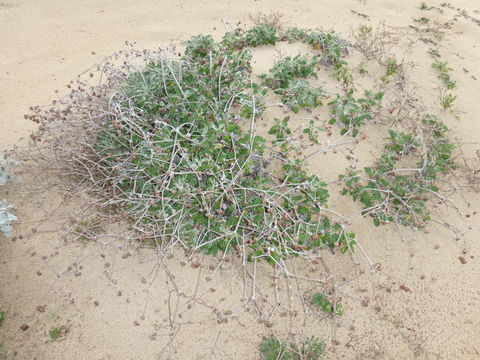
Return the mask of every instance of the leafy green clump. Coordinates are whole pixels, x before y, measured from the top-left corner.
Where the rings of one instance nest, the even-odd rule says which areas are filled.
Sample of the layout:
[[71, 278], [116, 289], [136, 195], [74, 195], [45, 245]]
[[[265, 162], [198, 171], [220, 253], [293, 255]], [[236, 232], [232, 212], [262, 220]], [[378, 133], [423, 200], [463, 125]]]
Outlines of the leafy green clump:
[[2, 326], [6, 318], [6, 312], [2, 309], [0, 309], [0, 326]]
[[263, 84], [274, 90], [283, 89], [287, 89], [292, 81], [298, 78], [307, 78], [311, 76], [316, 77], [316, 69], [319, 64], [319, 57], [315, 55], [311, 56], [307, 55], [298, 55], [293, 58], [289, 56], [275, 62], [268, 74], [263, 74], [259, 76], [263, 81]]
[[329, 103], [331, 106], [331, 113], [332, 117], [329, 122], [329, 124], [334, 124], [338, 122], [344, 126], [340, 133], [343, 135], [349, 132], [353, 137], [357, 136], [360, 126], [364, 125], [366, 120], [370, 120], [373, 119], [375, 110], [379, 110], [381, 105], [381, 101], [384, 95], [384, 92], [373, 93], [370, 91], [365, 91], [363, 98], [355, 99], [353, 90], [350, 90], [345, 96], [337, 95], [336, 99]]
[[60, 332], [59, 328], [52, 328], [49, 332], [49, 336], [51, 340], [57, 340], [60, 336]]
[[247, 46], [246, 43], [244, 36], [245, 36], [245, 32], [244, 30], [240, 28], [236, 28], [236, 29], [230, 32], [226, 32], [223, 37], [221, 42], [221, 46], [226, 49], [229, 50], [239, 50], [243, 49]]
[[433, 6], [430, 6], [425, 3], [426, 2], [421, 2], [420, 7], [421, 10], [430, 10], [434, 8]]
[[299, 345], [295, 344], [288, 346], [277, 339], [272, 337], [266, 339], [261, 343], [260, 348], [261, 360], [317, 360], [325, 354], [324, 347], [324, 343], [317, 338], [313, 337], [307, 339]]
[[326, 65], [334, 65], [340, 62], [342, 58], [347, 52], [348, 47], [346, 42], [338, 37], [333, 31], [327, 32], [312, 30], [293, 27], [286, 30], [280, 37], [281, 40], [290, 42], [290, 43], [299, 41], [304, 42], [312, 46], [314, 49], [322, 51], [322, 63]]
[[440, 96], [439, 99], [440, 104], [444, 110], [450, 109], [453, 105], [456, 99], [457, 99], [457, 95], [454, 95], [450, 93], [443, 92]]
[[286, 41], [290, 43], [301, 41], [306, 41], [310, 32], [310, 30], [295, 27], [291, 27], [281, 34], [281, 39], [282, 41]]
[[221, 42], [221, 46], [229, 50], [240, 50], [249, 47], [255, 47], [263, 45], [275, 45], [279, 39], [277, 35], [277, 29], [267, 24], [260, 24], [246, 31], [240, 28], [234, 30], [225, 34]]
[[348, 47], [346, 42], [338, 37], [333, 31], [327, 32], [311, 31], [305, 41], [309, 44], [315, 49], [322, 51], [322, 63], [326, 65], [335, 65], [342, 61], [343, 56], [348, 52]]
[[[385, 223], [396, 221], [404, 225], [419, 228], [423, 227], [425, 222], [431, 219], [426, 204], [429, 194], [437, 194], [438, 190], [436, 183], [439, 174], [444, 174], [456, 167], [452, 154], [454, 146], [447, 139], [448, 128], [433, 115], [426, 115], [421, 122], [428, 129], [427, 133], [432, 134], [431, 138], [421, 140], [412, 134], [390, 130], [385, 147], [385, 151], [374, 167], [365, 167], [363, 173], [356, 170], [350, 170], [347, 175], [339, 176], [346, 181], [342, 194], [351, 194], [354, 200], [359, 200], [364, 206], [363, 214], [372, 216], [375, 226]], [[402, 159], [417, 158], [416, 166], [402, 166], [398, 169], [397, 165]]]
[[416, 18], [415, 17], [414, 21], [422, 24], [428, 24], [430, 21], [431, 20], [427, 17], [424, 16]]
[[58, 340], [58, 339], [67, 335], [68, 330], [66, 326], [58, 326], [50, 329], [48, 333], [49, 337], [52, 341]]
[[301, 79], [302, 80], [294, 80], [290, 81], [286, 89], [281, 91], [282, 97], [282, 103], [289, 107], [294, 113], [298, 113], [301, 108], [313, 108], [318, 106], [322, 104], [321, 98], [325, 96], [325, 92], [323, 88], [319, 87], [311, 87], [309, 82], [305, 80]]
[[390, 58], [385, 61], [385, 73], [381, 78], [381, 79], [384, 83], [388, 83], [389, 82], [389, 78], [398, 74], [401, 68], [401, 66], [397, 61], [395, 58]]
[[274, 125], [270, 128], [268, 133], [271, 135], [275, 135], [276, 139], [272, 141], [272, 145], [277, 146], [281, 152], [286, 154], [290, 149], [290, 136], [292, 132], [288, 125], [290, 118], [286, 116], [283, 120], [278, 119], [274, 119]]
[[338, 63], [337, 63], [335, 67], [335, 70], [332, 76], [342, 83], [344, 91], [348, 91], [349, 88], [350, 89], [353, 83], [353, 76], [348, 67], [346, 62], [342, 61]]
[[186, 48], [184, 54], [194, 59], [206, 59], [208, 54], [216, 52], [218, 49], [217, 45], [214, 40], [212, 36], [208, 35], [199, 35], [193, 37], [185, 43]]
[[444, 174], [457, 167], [457, 166], [453, 158], [453, 151], [456, 147], [451, 143], [449, 142], [448, 137], [449, 128], [444, 124], [434, 115], [427, 114], [422, 120], [422, 124], [427, 127], [428, 131], [432, 134], [433, 138], [430, 144], [428, 154], [427, 152], [425, 168], [423, 173], [427, 180], [437, 180], [439, 174]]
[[317, 293], [312, 297], [311, 302], [312, 304], [320, 309], [324, 312], [328, 314], [335, 314], [339, 316], [343, 315], [344, 311], [342, 305], [339, 303], [333, 304], [325, 295], [320, 293]]
[[[354, 244], [353, 235], [346, 232], [341, 225], [330, 222], [321, 212], [328, 198], [326, 184], [306, 171], [304, 163], [289, 159], [287, 148], [279, 159], [281, 163], [274, 176], [269, 171], [270, 156], [267, 152], [267, 140], [254, 134], [251, 127], [263, 110], [263, 99], [268, 89], [252, 83], [250, 79], [251, 54], [230, 42], [241, 36], [248, 43], [251, 33], [238, 31], [225, 37], [221, 43], [215, 43], [210, 36], [196, 36], [186, 43], [185, 55], [177, 61], [164, 58], [151, 62], [143, 69], [132, 73], [118, 85], [121, 89], [110, 99], [113, 110], [97, 132], [94, 147], [100, 178], [115, 179], [107, 184], [118, 197], [116, 205], [123, 205], [137, 228], [162, 241], [179, 241], [193, 249], [201, 249], [210, 254], [241, 247], [249, 260], [262, 259], [276, 264], [288, 255], [297, 255], [312, 248], [337, 247], [346, 252]], [[318, 57], [299, 56], [276, 63], [266, 83], [284, 85], [284, 79], [277, 78], [285, 75], [289, 78], [310, 76], [318, 63]], [[278, 147], [280, 152], [289, 135], [288, 126], [282, 126], [271, 132], [277, 134], [272, 146]], [[321, 92], [313, 89], [304, 100], [296, 100], [303, 105], [314, 104]], [[256, 34], [270, 34], [266, 28], [255, 27]]]
[[245, 42], [246, 46], [252, 47], [256, 47], [262, 45], [275, 45], [278, 40], [277, 33], [275, 28], [267, 24], [260, 24], [248, 30], [245, 34]]
[[259, 77], [263, 80], [262, 84], [272, 89], [277, 94], [282, 95], [282, 103], [289, 107], [293, 112], [298, 113], [301, 108], [315, 107], [321, 104], [321, 98], [325, 96], [324, 90], [319, 87], [311, 87], [310, 83], [305, 79], [311, 77], [316, 77], [316, 69], [319, 64], [319, 57], [315, 55], [311, 56], [303, 55], [298, 55], [294, 57], [286, 57], [276, 62], [267, 75], [262, 73]]

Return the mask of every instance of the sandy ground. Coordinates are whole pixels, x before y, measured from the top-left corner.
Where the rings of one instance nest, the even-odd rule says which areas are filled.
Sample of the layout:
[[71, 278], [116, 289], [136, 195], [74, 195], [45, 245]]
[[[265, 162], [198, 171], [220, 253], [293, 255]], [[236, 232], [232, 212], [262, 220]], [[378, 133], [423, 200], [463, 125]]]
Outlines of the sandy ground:
[[[22, 220], [15, 229], [16, 242], [0, 236], [0, 306], [8, 315], [0, 330], [1, 359], [258, 359], [258, 343], [272, 332], [283, 338], [294, 332], [320, 336], [327, 342], [329, 359], [480, 359], [480, 194], [462, 188], [451, 198], [459, 207], [459, 212], [438, 208], [438, 216], [465, 233], [461, 238], [438, 223], [432, 223], [425, 232], [398, 231], [393, 227], [376, 228], [362, 224], [353, 225], [372, 261], [381, 264], [381, 271], [360, 276], [348, 261], [330, 262], [337, 276], [346, 279], [340, 291], [346, 314], [339, 321], [319, 316], [305, 317], [274, 313], [267, 298], [274, 296], [266, 290], [263, 304], [242, 301], [243, 282], [233, 255], [212, 277], [209, 266], [217, 266], [219, 260], [200, 256], [186, 263], [183, 254], [176, 254], [168, 260], [168, 271], [160, 270], [153, 252], [144, 251], [131, 254], [112, 240], [111, 245], [70, 243], [59, 230], [63, 219], [74, 213], [75, 200], [59, 208], [61, 200], [53, 188], [32, 198], [19, 184], [11, 184], [0, 195], [18, 207], [17, 216]], [[463, 16], [453, 21], [456, 10], [421, 12], [417, 1], [359, 0], [330, 1], [326, 0], [190, 1], [31, 1], [4, 0], [0, 5], [0, 151], [25, 144], [35, 125], [22, 118], [30, 105], [45, 104], [55, 97], [55, 90], [66, 94], [65, 85], [77, 74], [123, 46], [125, 40], [134, 41], [140, 47], [148, 48], [183, 40], [200, 33], [221, 37], [229, 23], [250, 23], [249, 14], [278, 11], [284, 14], [283, 21], [290, 26], [333, 28], [348, 39], [357, 24], [377, 25], [384, 20], [391, 30], [407, 31], [414, 18], [428, 16], [443, 23], [452, 22], [439, 46], [452, 68], [457, 84], [456, 118], [448, 112], [443, 116], [467, 157], [472, 157], [480, 147], [480, 101], [480, 26]], [[410, 77], [425, 105], [440, 110], [436, 103], [438, 80], [430, 68], [429, 45], [419, 41], [407, 49], [396, 49], [401, 58], [419, 64], [411, 70]], [[452, 5], [480, 18], [477, 0], [451, 0]], [[368, 163], [382, 144], [374, 139], [362, 158]], [[65, 333], [59, 340], [51, 341], [47, 333], [54, 327], [63, 327]], [[259, 287], [267, 289], [272, 271], [265, 265]], [[267, 50], [258, 49], [256, 66], [261, 69], [269, 55]], [[321, 173], [322, 166], [329, 160], [327, 156], [312, 164], [312, 170]], [[305, 291], [315, 291], [314, 285], [300, 284]], [[345, 164], [337, 164], [331, 172], [343, 169]], [[466, 265], [459, 261], [459, 256], [466, 258]], [[341, 199], [332, 201], [341, 208]], [[278, 319], [271, 328], [270, 319]], [[428, 4], [439, 6], [439, 0]], [[19, 329], [25, 323], [29, 330]], [[322, 272], [314, 268], [305, 271]]]

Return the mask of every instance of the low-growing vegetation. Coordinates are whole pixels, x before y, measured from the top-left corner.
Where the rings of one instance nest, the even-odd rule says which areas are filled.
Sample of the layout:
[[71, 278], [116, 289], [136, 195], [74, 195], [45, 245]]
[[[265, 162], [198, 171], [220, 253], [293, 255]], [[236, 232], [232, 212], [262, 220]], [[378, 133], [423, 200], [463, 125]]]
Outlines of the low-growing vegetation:
[[317, 293], [312, 296], [311, 301], [312, 305], [313, 305], [318, 308], [322, 311], [327, 314], [334, 314], [338, 316], [342, 316], [344, 314], [344, 310], [342, 305], [338, 302], [334, 303], [327, 298], [327, 296], [321, 293]]
[[319, 87], [311, 87], [308, 81], [304, 80], [293, 80], [288, 83], [288, 87], [280, 92], [282, 96], [282, 103], [289, 107], [294, 113], [298, 113], [302, 108], [314, 108], [322, 104], [322, 100], [325, 96], [325, 92], [323, 88]]
[[383, 92], [373, 93], [370, 91], [365, 91], [364, 97], [362, 98], [355, 99], [353, 90], [351, 90], [344, 95], [337, 95], [336, 99], [330, 102], [332, 119], [331, 117], [329, 124], [340, 123], [342, 127], [341, 136], [347, 133], [355, 137], [358, 135], [359, 129], [362, 125], [365, 125], [366, 121], [374, 119], [375, 112], [381, 109], [381, 100], [384, 94]]
[[442, 199], [437, 184], [440, 175], [448, 172], [456, 167], [452, 154], [453, 146], [447, 139], [448, 128], [433, 115], [426, 115], [421, 122], [430, 131], [423, 133], [424, 139], [419, 135], [391, 130], [384, 146], [385, 151], [374, 167], [364, 167], [363, 172], [359, 170], [351, 170], [345, 175], [340, 175], [345, 185], [342, 194], [349, 194], [364, 205], [362, 215], [372, 217], [375, 225], [396, 222], [409, 226], [420, 228], [431, 218], [425, 203], [431, 195]]
[[[281, 96], [286, 105], [296, 112], [302, 107], [313, 107], [318, 105], [323, 94], [322, 88], [310, 88], [305, 79], [315, 75], [322, 58], [328, 57], [327, 64], [339, 62], [345, 44], [331, 33], [304, 31], [301, 39], [321, 51], [318, 55], [289, 57], [277, 61], [268, 74], [263, 75], [261, 84], [251, 83], [251, 54], [244, 47], [271, 44], [277, 39], [277, 30], [264, 24], [246, 31], [238, 29], [225, 35], [221, 42], [215, 42], [211, 36], [198, 35], [186, 42], [185, 54], [178, 60], [162, 57], [148, 60], [144, 69], [127, 72], [124, 77], [116, 68], [110, 73], [108, 88], [109, 103], [107, 112], [103, 102], [79, 91], [72, 94], [75, 101], [88, 103], [88, 115], [77, 106], [83, 129], [76, 141], [61, 149], [65, 158], [72, 163], [76, 181], [89, 183], [96, 193], [108, 194], [106, 204], [126, 210], [134, 229], [142, 234], [142, 240], [151, 245], [178, 243], [194, 251], [200, 249], [210, 254], [238, 249], [249, 261], [264, 260], [274, 264], [280, 262], [288, 255], [297, 256], [314, 248], [337, 247], [346, 252], [354, 243], [354, 235], [324, 214], [328, 194], [326, 184], [306, 170], [306, 164], [290, 155], [288, 120], [281, 121], [268, 132], [275, 136], [273, 142], [255, 134], [253, 127], [263, 112], [265, 96], [269, 88]], [[317, 130], [312, 123], [305, 131], [314, 142]], [[84, 161], [78, 155], [89, 159], [86, 173]], [[275, 177], [270, 168], [275, 161]], [[85, 117], [96, 120], [84, 121]]]
[[67, 334], [67, 328], [64, 326], [58, 326], [50, 329], [48, 333], [49, 337], [52, 341], [55, 341], [63, 337]]
[[0, 307], [0, 326], [2, 326], [6, 318], [6, 312], [2, 309]]
[[[209, 254], [234, 250], [250, 261], [264, 260], [272, 264], [280, 264], [289, 256], [302, 256], [307, 252], [324, 248], [354, 251], [356, 235], [349, 232], [345, 222], [329, 215], [327, 184], [307, 170], [308, 165], [301, 155], [305, 138], [313, 145], [319, 144], [319, 133], [326, 129], [315, 117], [301, 127], [295, 142], [289, 116], [274, 120], [267, 137], [257, 135], [255, 129], [266, 107], [265, 96], [270, 92], [280, 96], [282, 102], [295, 114], [303, 108], [315, 108], [326, 100], [331, 116], [328, 124], [340, 126], [340, 135], [356, 137], [367, 122], [381, 118], [384, 91], [367, 90], [359, 97], [353, 88], [353, 77], [344, 58], [348, 53], [348, 44], [332, 33], [291, 27], [282, 32], [279, 27], [261, 23], [248, 30], [238, 28], [228, 33], [218, 43], [209, 35], [196, 35], [185, 43], [185, 53], [176, 60], [162, 54], [132, 51], [134, 58], [142, 58], [146, 65], [141, 68], [131, 66], [126, 62], [119, 67], [112, 62], [105, 66], [106, 85], [90, 87], [82, 81], [61, 108], [42, 113], [37, 107], [29, 118], [44, 125], [61, 121], [66, 125], [61, 137], [53, 138], [57, 159], [63, 159], [74, 181], [86, 185], [90, 192], [104, 198], [103, 207], [120, 211], [143, 244], [150, 246], [180, 245], [190, 251], [201, 250]], [[446, 128], [434, 116], [425, 116], [421, 136], [391, 129], [384, 152], [376, 164], [361, 171], [352, 168], [342, 177], [345, 187], [343, 191], [364, 204], [363, 215], [372, 217], [376, 225], [396, 221], [405, 225], [419, 227], [430, 218], [425, 203], [428, 195], [438, 194], [437, 177], [453, 168], [452, 148], [446, 137]], [[251, 77], [251, 53], [247, 47], [273, 45], [279, 41], [304, 42], [312, 46], [314, 54], [282, 57], [256, 83]], [[322, 65], [343, 85], [343, 92], [328, 96], [321, 87], [312, 87], [309, 80], [315, 78]], [[391, 56], [377, 59], [385, 68], [385, 78], [396, 76], [402, 66]], [[355, 35], [365, 41], [376, 36], [370, 27], [362, 27]], [[446, 65], [437, 61], [435, 67], [442, 72], [444, 82], [449, 79]], [[76, 231], [79, 237], [95, 238], [96, 231]], [[416, 157], [416, 166], [400, 166]], [[452, 99], [444, 99], [445, 107], [451, 106]], [[375, 49], [364, 48], [366, 55]]]
[[440, 95], [439, 100], [440, 104], [444, 110], [448, 110], [448, 109], [452, 108], [452, 107], [454, 103], [458, 96], [451, 93], [444, 92]]
[[[354, 73], [368, 74], [365, 63], [350, 67], [346, 60], [349, 45], [333, 32], [298, 28], [285, 29], [266, 23], [259, 23], [250, 29], [238, 28], [226, 33], [219, 42], [209, 35], [198, 35], [185, 42], [185, 52], [169, 57], [164, 50], [156, 52], [131, 50], [128, 60], [109, 59], [101, 69], [103, 83], [97, 86], [80, 79], [69, 96], [48, 109], [35, 108], [28, 118], [40, 124], [40, 131], [32, 137], [53, 150], [59, 173], [74, 183], [74, 187], [95, 199], [96, 217], [75, 220], [73, 235], [80, 241], [95, 240], [103, 230], [101, 214], [112, 214], [138, 243], [147, 247], [182, 247], [188, 255], [200, 250], [209, 255], [235, 253], [245, 267], [251, 261], [256, 272], [257, 261], [264, 261], [288, 272], [286, 260], [290, 257], [319, 258], [326, 249], [335, 256], [362, 249], [355, 234], [350, 231], [351, 219], [329, 208], [328, 181], [310, 171], [305, 148], [316, 145], [314, 154], [345, 144], [354, 146], [367, 137], [362, 128], [369, 123], [390, 125], [382, 153], [374, 164], [359, 169], [352, 165], [340, 177], [343, 194], [362, 204], [361, 217], [371, 217], [375, 225], [394, 223], [422, 229], [431, 218], [428, 202], [432, 197], [444, 201], [439, 184], [442, 177], [456, 167], [447, 127], [434, 115], [420, 115], [416, 127], [391, 121], [396, 110], [387, 84], [393, 79], [402, 83], [403, 64], [374, 44], [380, 35], [365, 25], [356, 30], [357, 47], [367, 59], [376, 57], [382, 69], [372, 90], [356, 91]], [[313, 336], [301, 343], [285, 343], [273, 338], [266, 339], [260, 346], [261, 359], [317, 359], [324, 354], [324, 343]], [[306, 43], [312, 47], [312, 54], [280, 57], [266, 73], [253, 79], [251, 47], [276, 45], [280, 41]], [[329, 318], [345, 315], [337, 296], [317, 292], [303, 303], [316, 313]], [[433, 52], [434, 65], [445, 91], [455, 89], [450, 67]], [[256, 132], [272, 97], [281, 101], [285, 114], [264, 123], [265, 132]], [[322, 66], [340, 85], [331, 93], [314, 84]], [[9, 235], [15, 216], [1, 209], [11, 209], [0, 202], [0, 230]], [[443, 109], [451, 108], [457, 96], [444, 92], [440, 100]], [[338, 140], [321, 142], [320, 135], [324, 131], [331, 137], [333, 125], [339, 128]], [[47, 333], [52, 341], [66, 334], [64, 327], [54, 327]], [[325, 106], [326, 119], [308, 114], [321, 105]], [[353, 160], [353, 150], [348, 149], [347, 160]]]
[[448, 62], [440, 60], [441, 56], [438, 50], [434, 49], [430, 49], [429, 52], [430, 55], [433, 59], [432, 67], [436, 70], [439, 78], [442, 82], [440, 89], [439, 103], [445, 111], [452, 108], [457, 96], [450, 92], [457, 87], [457, 83], [452, 78], [450, 73], [454, 70], [448, 66]]
[[316, 70], [319, 64], [319, 57], [316, 55], [311, 56], [305, 55], [298, 55], [292, 58], [288, 56], [276, 62], [270, 70], [268, 74], [263, 74], [259, 76], [262, 80], [262, 83], [275, 91], [279, 89], [288, 89], [290, 82], [298, 78], [316, 77]]
[[385, 64], [386, 70], [385, 68], [385, 73], [381, 78], [381, 79], [384, 83], [388, 83], [390, 80], [390, 78], [396, 76], [399, 72], [401, 68], [401, 66], [397, 61], [395, 58], [391, 57], [392, 58], [388, 58], [385, 62]]
[[438, 71], [438, 75], [441, 80], [442, 80], [443, 84], [446, 88], [446, 89], [451, 90], [456, 88], [456, 82], [451, 79], [451, 75], [450, 74], [452, 70], [449, 66], [448, 68], [448, 63], [446, 62], [439, 61], [438, 59], [434, 59], [434, 62], [432, 63], [432, 67]]
[[315, 337], [308, 338], [300, 344], [293, 343], [289, 345], [273, 337], [265, 339], [261, 344], [260, 347], [261, 360], [315, 360], [320, 358], [325, 354], [324, 347], [324, 343]]

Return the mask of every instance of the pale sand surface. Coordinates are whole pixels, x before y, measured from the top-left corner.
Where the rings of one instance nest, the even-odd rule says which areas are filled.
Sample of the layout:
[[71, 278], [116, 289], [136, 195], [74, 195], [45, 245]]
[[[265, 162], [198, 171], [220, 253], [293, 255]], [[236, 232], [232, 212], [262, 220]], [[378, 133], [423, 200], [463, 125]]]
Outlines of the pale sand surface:
[[[8, 184], [9, 193], [0, 195], [18, 207], [17, 216], [23, 221], [15, 228], [16, 242], [0, 236], [0, 307], [7, 311], [7, 319], [0, 329], [1, 355], [11, 359], [257, 359], [259, 342], [272, 331], [283, 339], [293, 330], [307, 329], [308, 335], [315, 334], [326, 341], [329, 359], [480, 359], [480, 194], [464, 189], [451, 196], [459, 207], [459, 212], [438, 208], [441, 217], [451, 225], [468, 231], [457, 241], [452, 231], [432, 222], [425, 232], [398, 231], [392, 226], [375, 227], [362, 221], [352, 226], [373, 261], [383, 265], [380, 272], [350, 281], [341, 290], [346, 313], [341, 319], [309, 318], [305, 328], [302, 321], [280, 316], [271, 328], [260, 322], [262, 305], [250, 305], [241, 300], [243, 283], [233, 258], [210, 281], [208, 266], [218, 264], [216, 259], [197, 256], [203, 266], [199, 269], [182, 264], [182, 254], [168, 260], [168, 268], [180, 290], [180, 295], [164, 272], [156, 272], [155, 255], [146, 251], [123, 258], [119, 248], [64, 242], [57, 220], [76, 205], [72, 202], [59, 209], [55, 208], [62, 199], [51, 191], [30, 199], [20, 184]], [[442, 116], [467, 157], [472, 158], [480, 146], [480, 26], [465, 18], [452, 21], [455, 10], [421, 12], [418, 1], [357, 0], [197, 1], [31, 1], [0, 1], [0, 152], [25, 143], [36, 125], [23, 119], [30, 105], [50, 103], [58, 89], [60, 94], [67, 92], [65, 85], [76, 75], [124, 46], [125, 39], [136, 43], [139, 48], [150, 48], [183, 40], [200, 33], [221, 37], [228, 23], [251, 23], [250, 14], [278, 11], [284, 14], [283, 21], [290, 26], [333, 28], [348, 40], [354, 27], [362, 23], [375, 26], [384, 21], [391, 31], [407, 31], [414, 18], [424, 16], [453, 24], [439, 44], [442, 53], [453, 69], [453, 77], [458, 83], [456, 107], [458, 118], [446, 113]], [[429, 45], [419, 41], [407, 49], [395, 49], [399, 57], [419, 65], [410, 70], [410, 78], [425, 106], [441, 113], [438, 103], [438, 80], [430, 66]], [[345, 168], [348, 162], [331, 164], [330, 154], [311, 163], [311, 170], [331, 179]], [[361, 166], [368, 165], [378, 154], [385, 131], [372, 129], [372, 138], [368, 147], [360, 148]], [[275, 55], [271, 48], [254, 50], [254, 70], [259, 73], [270, 67]], [[350, 261], [327, 259], [338, 277], [356, 278]], [[480, 4], [475, 0], [451, 0], [452, 5], [479, 19]], [[68, 333], [58, 341], [49, 341], [48, 330], [59, 325], [67, 326]], [[266, 275], [258, 281], [266, 289], [271, 280], [268, 266], [261, 265]], [[346, 206], [336, 194], [331, 201], [338, 210]], [[296, 54], [301, 48], [284, 46], [282, 52]], [[19, 330], [22, 324], [30, 325], [27, 331]], [[459, 255], [467, 260], [466, 265], [459, 262]], [[405, 285], [410, 291], [400, 290], [399, 285]], [[430, 1], [429, 5], [439, 5], [440, 1]], [[44, 313], [36, 309], [46, 304]]]

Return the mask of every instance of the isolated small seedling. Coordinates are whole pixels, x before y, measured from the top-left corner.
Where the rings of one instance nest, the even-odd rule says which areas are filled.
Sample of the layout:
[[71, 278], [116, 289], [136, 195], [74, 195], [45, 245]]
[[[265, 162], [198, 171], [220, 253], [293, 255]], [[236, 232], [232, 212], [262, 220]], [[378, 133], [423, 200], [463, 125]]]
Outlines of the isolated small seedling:
[[6, 312], [2, 309], [0, 309], [0, 326], [4, 323], [6, 316]]
[[260, 346], [260, 352], [263, 360], [287, 360], [291, 359], [291, 357], [286, 346], [276, 338], [268, 338], [263, 341]]
[[448, 93], [449, 94], [445, 93], [439, 96], [440, 103], [444, 110], [450, 109], [457, 98], [457, 95], [455, 95]]
[[385, 71], [385, 75], [381, 77], [382, 82], [387, 83], [389, 82], [389, 77], [397, 75], [399, 71], [401, 66], [397, 61], [395, 58], [390, 58], [385, 61], [385, 65], [386, 69]]
[[[438, 12], [443, 14], [443, 9], [439, 8], [435, 6], [431, 6], [426, 4], [425, 2], [421, 2], [420, 7], [421, 10], [437, 10]], [[445, 4], [449, 4], [447, 3], [443, 3], [439, 5], [443, 7], [444, 7]]]
[[315, 121], [314, 119], [310, 120], [308, 125], [303, 131], [303, 133], [308, 135], [309, 140], [314, 144], [319, 144], [318, 138], [319, 132], [324, 130], [324, 128], [317, 125]]
[[431, 6], [428, 5], [424, 2], [423, 1], [420, 5], [420, 9], [423, 10], [430, 10], [434, 8], [435, 7]]
[[65, 336], [67, 332], [67, 328], [64, 326], [58, 326], [60, 327], [55, 327], [51, 329], [50, 329], [49, 333], [48, 333], [51, 340], [54, 341], [59, 339], [60, 338]]
[[420, 17], [413, 20], [416, 22], [418, 22], [422, 24], [426, 24], [430, 22], [430, 19], [426, 17]]
[[333, 313], [339, 316], [343, 315], [344, 311], [342, 305], [339, 303], [333, 304], [324, 294], [320, 293], [317, 293], [312, 297], [311, 302], [312, 304], [320, 309], [324, 312], [328, 314], [333, 314]]
[[371, 36], [371, 35], [373, 32], [373, 28], [370, 26], [365, 25], [361, 25], [357, 28], [356, 33], [356, 34], [359, 38], [364, 39], [366, 39]]
[[429, 49], [428, 53], [429, 53], [432, 58], [437, 59], [441, 57], [441, 56], [438, 50], [436, 49]]
[[358, 66], [358, 70], [359, 74], [366, 74], [369, 72], [366, 69], [366, 64], [365, 62], [361, 62]]

